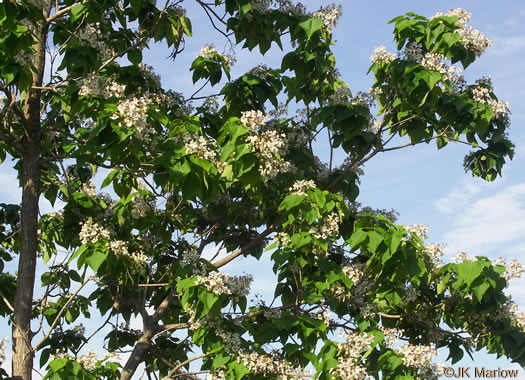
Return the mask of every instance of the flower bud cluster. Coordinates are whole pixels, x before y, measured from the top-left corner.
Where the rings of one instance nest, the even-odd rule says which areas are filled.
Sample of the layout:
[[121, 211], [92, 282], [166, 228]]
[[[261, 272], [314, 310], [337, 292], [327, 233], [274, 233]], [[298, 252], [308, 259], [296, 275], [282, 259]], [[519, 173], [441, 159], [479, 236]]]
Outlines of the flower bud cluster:
[[268, 68], [266, 65], [262, 64], [259, 65], [254, 67], [248, 72], [248, 73], [257, 77], [263, 80], [265, 80], [269, 77]]
[[210, 96], [206, 98], [203, 103], [203, 107], [207, 108], [209, 112], [215, 113], [218, 111], [219, 107], [219, 101], [217, 96]]
[[206, 276], [197, 276], [196, 284], [198, 285], [202, 284], [209, 291], [217, 295], [222, 295], [224, 294], [232, 296], [234, 299], [245, 296], [249, 293], [251, 283], [253, 280], [253, 276], [249, 275], [245, 276], [231, 276], [218, 272], [211, 272]]
[[423, 55], [422, 44], [417, 42], [411, 41], [406, 46], [402, 54], [403, 59], [411, 61], [421, 62], [422, 58], [423, 60]]
[[393, 61], [396, 57], [396, 55], [392, 53], [388, 53], [383, 45], [381, 45], [375, 49], [373, 54], [371, 55], [370, 59], [372, 63], [377, 64], [385, 63], [387, 64]]
[[336, 92], [328, 97], [328, 105], [334, 106], [337, 105], [344, 105], [342, 106], [348, 105], [351, 93], [350, 92], [349, 88], [344, 86], [343, 86], [336, 88]]
[[306, 190], [311, 190], [316, 189], [316, 185], [314, 181], [312, 180], [298, 180], [294, 182], [294, 184], [289, 188], [289, 192], [297, 195], [301, 195], [305, 196], [306, 194]]
[[114, 53], [113, 49], [106, 44], [107, 37], [103, 35], [100, 21], [94, 24], [87, 24], [77, 32], [77, 38], [82, 42], [96, 50], [98, 55], [100, 59], [107, 58], [111, 57]]
[[356, 95], [351, 99], [351, 103], [353, 104], [357, 104], [362, 105], [366, 107], [373, 107], [375, 103], [375, 89], [371, 88], [368, 92], [364, 92], [360, 91], [356, 93]]

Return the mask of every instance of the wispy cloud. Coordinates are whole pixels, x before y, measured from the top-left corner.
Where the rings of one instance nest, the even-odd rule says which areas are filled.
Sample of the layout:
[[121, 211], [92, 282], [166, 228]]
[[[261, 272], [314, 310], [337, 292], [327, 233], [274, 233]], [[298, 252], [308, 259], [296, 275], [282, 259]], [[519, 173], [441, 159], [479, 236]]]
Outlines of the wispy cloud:
[[453, 199], [447, 202], [443, 200], [439, 200], [436, 205], [444, 212], [453, 212], [453, 219], [450, 231], [444, 235], [449, 248], [449, 253], [453, 255], [460, 250], [466, 251], [473, 255], [485, 255], [494, 257], [507, 256], [506, 251], [507, 249], [516, 254], [525, 244], [525, 183], [510, 186], [492, 195], [475, 197], [477, 189], [469, 192], [463, 197], [458, 189], [452, 190], [448, 198]]

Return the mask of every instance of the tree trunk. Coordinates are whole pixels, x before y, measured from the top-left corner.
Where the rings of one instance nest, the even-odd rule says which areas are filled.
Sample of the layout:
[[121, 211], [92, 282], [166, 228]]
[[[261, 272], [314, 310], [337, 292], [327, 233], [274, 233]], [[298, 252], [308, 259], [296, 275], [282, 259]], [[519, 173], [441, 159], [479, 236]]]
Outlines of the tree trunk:
[[17, 380], [31, 380], [33, 365], [33, 350], [31, 344], [32, 337], [30, 327], [32, 311], [32, 305], [36, 266], [38, 209], [40, 174], [39, 160], [40, 150], [40, 143], [39, 130], [34, 134], [27, 131], [27, 139], [24, 143], [23, 162], [23, 187], [22, 200], [20, 252], [17, 283], [14, 306], [13, 329], [13, 354], [12, 358], [13, 378]]
[[[30, 380], [32, 376], [34, 353], [31, 342], [32, 338], [31, 325], [33, 295], [36, 269], [38, 240], [38, 221], [40, 186], [41, 119], [41, 90], [32, 88], [28, 93], [24, 106], [24, 131], [21, 154], [22, 164], [22, 187], [21, 234], [17, 283], [14, 304], [12, 340], [13, 349], [12, 362], [12, 375], [14, 380]], [[36, 52], [33, 62], [33, 86], [38, 87], [42, 86], [45, 64], [45, 51], [48, 26], [44, 25], [35, 38], [37, 41], [33, 46]], [[47, 17], [49, 9], [42, 14]]]

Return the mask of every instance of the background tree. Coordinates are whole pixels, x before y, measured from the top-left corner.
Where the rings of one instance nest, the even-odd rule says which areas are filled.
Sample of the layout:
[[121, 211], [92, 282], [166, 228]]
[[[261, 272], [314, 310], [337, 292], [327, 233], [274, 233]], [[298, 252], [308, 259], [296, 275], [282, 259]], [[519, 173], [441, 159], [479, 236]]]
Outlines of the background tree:
[[[180, 1], [33, 1], [0, 2], [0, 74], [3, 97], [0, 154], [14, 158], [23, 190], [22, 205], [1, 205], [2, 262], [18, 258], [18, 277], [2, 272], [1, 314], [9, 316], [13, 329], [13, 378], [30, 380], [36, 351], [49, 378], [131, 378], [143, 362], [147, 375], [194, 378], [203, 371], [213, 378], [241, 378], [304, 377], [311, 368], [317, 378], [360, 378], [381, 373], [384, 378], [434, 377], [440, 370], [431, 360], [436, 348], [447, 347], [453, 362], [481, 347], [525, 365], [525, 317], [503, 293], [508, 281], [522, 273], [522, 265], [461, 256], [457, 263], [441, 263], [441, 246], [425, 244], [426, 228], [395, 225], [395, 214], [361, 209], [355, 202], [362, 165], [379, 153], [435, 140], [440, 149], [452, 141], [465, 143], [475, 150], [466, 156], [465, 167], [474, 175], [493, 181], [514, 149], [506, 134], [509, 106], [496, 98], [488, 78], [468, 85], [456, 63], [466, 68], [491, 44], [483, 34], [466, 26], [471, 15], [458, 9], [428, 19], [411, 13], [392, 20], [398, 55], [378, 47], [371, 58], [375, 83], [369, 92], [353, 94], [339, 77], [332, 52], [332, 29], [341, 11], [335, 5], [312, 13], [291, 1], [216, 0], [214, 5], [196, 0], [218, 32], [247, 48], [267, 52], [274, 43], [288, 52], [277, 69], [259, 65], [235, 80], [229, 75], [233, 59], [207, 44], [190, 68], [194, 80], [215, 86], [228, 79], [214, 97], [208, 97], [196, 109], [181, 94], [164, 89], [152, 69], [142, 63], [142, 51], [152, 42], [166, 41], [176, 61], [193, 30]], [[223, 270], [231, 261], [271, 254], [278, 280], [273, 303], [247, 303], [251, 275], [231, 276]], [[84, 347], [105, 327], [111, 330], [103, 339], [110, 354], [132, 348], [127, 361], [121, 364], [111, 355], [99, 361], [95, 354], [80, 355]], [[64, 205], [61, 212], [38, 216], [39, 196]], [[43, 292], [34, 300], [35, 270], [39, 254], [48, 269], [41, 277]], [[102, 324], [88, 335], [79, 322], [99, 312]], [[305, 106], [294, 117], [285, 114], [279, 104], [285, 94], [287, 103]], [[98, 192], [91, 179], [98, 173], [104, 177], [101, 187], [112, 186], [113, 196]], [[330, 155], [319, 158], [317, 138], [326, 140]], [[344, 152], [347, 157], [342, 165], [334, 165], [334, 152]], [[133, 321], [141, 321], [141, 330], [130, 328]], [[409, 142], [393, 145], [406, 134]], [[212, 248], [218, 251], [214, 257], [204, 255]], [[51, 73], [44, 84], [47, 63]]]

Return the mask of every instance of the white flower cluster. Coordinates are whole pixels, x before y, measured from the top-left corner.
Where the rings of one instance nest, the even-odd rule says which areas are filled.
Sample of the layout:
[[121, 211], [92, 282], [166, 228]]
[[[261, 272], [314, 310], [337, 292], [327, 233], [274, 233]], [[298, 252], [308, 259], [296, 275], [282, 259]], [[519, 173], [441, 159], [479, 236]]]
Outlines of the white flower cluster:
[[471, 19], [472, 15], [465, 10], [464, 10], [460, 8], [455, 8], [457, 9], [452, 9], [445, 13], [441, 12], [436, 13], [433, 17], [429, 18], [432, 20], [436, 18], [445, 16], [446, 17], [457, 17], [455, 25], [463, 29], [467, 24], [470, 19]]
[[[269, 13], [275, 9], [283, 13], [287, 13], [295, 15], [301, 16], [306, 14], [306, 8], [303, 4], [299, 2], [295, 3], [294, 1], [290, 0], [252, 0], [252, 9], [257, 11], [263, 14]], [[277, 8], [273, 8], [274, 5]]]
[[313, 17], [320, 18], [323, 22], [326, 29], [328, 33], [332, 33], [333, 29], [336, 25], [338, 20], [342, 14], [342, 6], [340, 5], [336, 6], [335, 4], [331, 4], [331, 5], [325, 8], [321, 8], [321, 9], [311, 14]]
[[101, 26], [100, 22], [93, 24], [87, 24], [77, 32], [77, 38], [82, 42], [86, 44], [96, 50], [98, 55], [100, 59], [108, 58], [114, 55], [113, 49], [109, 47], [106, 43], [107, 37], [103, 35]]
[[352, 379], [359, 380], [367, 378], [367, 374], [366, 369], [358, 364], [362, 352], [370, 348], [370, 346], [374, 340], [374, 336], [366, 333], [353, 332], [347, 333], [340, 329], [339, 334], [346, 341], [343, 343], [338, 343], [338, 349], [342, 352], [342, 356], [338, 358], [338, 363], [337, 367], [331, 369], [330, 372], [344, 379]]
[[508, 261], [508, 263], [505, 259], [501, 258], [494, 261], [494, 265], [500, 265], [505, 267], [505, 270], [501, 277], [505, 278], [508, 281], [514, 278], [520, 278], [523, 272], [525, 274], [525, 266], [517, 261], [516, 259]]
[[6, 356], [5, 351], [6, 343], [8, 342], [8, 338], [6, 336], [0, 343], [0, 364], [1, 364], [6, 360]]
[[280, 233], [276, 233], [274, 237], [274, 240], [279, 247], [282, 247], [287, 245], [291, 243], [291, 240], [289, 236], [286, 232], [278, 232]]
[[441, 54], [431, 52], [427, 52], [421, 60], [421, 65], [426, 68], [430, 70], [437, 71], [441, 74], [444, 80], [447, 80], [454, 84], [461, 86], [464, 82], [461, 68], [453, 66], [449, 66], [444, 62], [445, 56]]
[[396, 55], [392, 53], [388, 53], [383, 45], [380, 46], [376, 48], [375, 48], [374, 52], [371, 56], [370, 59], [372, 63], [376, 64], [387, 63], [387, 64], [393, 61], [396, 57]]
[[288, 141], [285, 134], [276, 130], [267, 130], [260, 133], [256, 133], [251, 135], [246, 138], [246, 143], [252, 147], [255, 151], [259, 162], [259, 171], [262, 177], [268, 180], [273, 179], [277, 174], [291, 171], [295, 168], [290, 162], [281, 158], [286, 154], [288, 147]]
[[242, 124], [246, 127], [252, 132], [256, 132], [260, 127], [264, 126], [268, 118], [263, 112], [259, 110], [255, 111], [255, 110], [248, 111], [242, 112], [240, 120]]
[[93, 370], [96, 366], [98, 361], [96, 353], [94, 351], [90, 351], [85, 355], [79, 357], [75, 357], [65, 352], [58, 352], [49, 356], [50, 361], [57, 359], [63, 358], [67, 358], [68, 360], [75, 361], [82, 365], [85, 369], [89, 370]]
[[81, 223], [81, 230], [79, 236], [79, 238], [82, 244], [92, 243], [93, 244], [97, 243], [100, 240], [107, 240], [111, 237], [110, 231], [105, 228], [97, 223], [96, 223], [91, 220], [86, 221]]
[[322, 321], [326, 326], [330, 326], [331, 322], [331, 312], [328, 310], [318, 310], [314, 315], [315, 318]]
[[475, 29], [470, 27], [462, 29], [457, 29], [456, 31], [461, 37], [461, 42], [464, 47], [470, 50], [479, 56], [490, 46], [491, 46], [493, 42], [487, 38], [484, 34]]
[[121, 119], [124, 125], [134, 130], [134, 135], [141, 140], [150, 140], [155, 131], [153, 127], [147, 123], [147, 111], [150, 104], [152, 104], [152, 99], [150, 99], [149, 92], [141, 96], [132, 96], [119, 100], [117, 107], [117, 112], [112, 115], [110, 119]]
[[196, 134], [187, 134], [182, 137], [182, 141], [184, 142], [187, 154], [194, 154], [200, 158], [206, 160], [213, 162], [216, 162], [216, 150], [217, 148], [214, 142], [208, 140], [203, 136], [201, 136], [195, 133]]
[[403, 356], [402, 360], [405, 365], [411, 367], [417, 367], [423, 369], [433, 368], [437, 366], [432, 362], [432, 358], [437, 355], [437, 352], [434, 344], [428, 345], [417, 345], [407, 344], [399, 347], [396, 351]]
[[351, 279], [355, 287], [363, 278], [364, 274], [363, 270], [365, 265], [362, 263], [351, 263], [353, 264], [343, 266], [342, 268], [342, 272]]
[[427, 235], [429, 231], [429, 228], [423, 225], [414, 225], [410, 226], [406, 225], [402, 225], [408, 233], [412, 233], [414, 234], [422, 240], [426, 240], [428, 236]]
[[513, 302], [511, 297], [507, 296], [506, 303], [492, 316], [496, 320], [503, 320], [510, 319], [512, 324], [521, 329], [525, 332], [525, 313], [519, 313], [517, 304]]
[[461, 43], [468, 49], [474, 52], [478, 57], [493, 43], [484, 34], [470, 27], [467, 28], [466, 26], [472, 15], [466, 11], [460, 8], [457, 8], [445, 13], [439, 12], [434, 16], [431, 19], [444, 16], [453, 17], [453, 16], [457, 17], [455, 25], [459, 28], [454, 31], [462, 36]]
[[404, 330], [402, 329], [393, 328], [389, 328], [382, 326], [378, 328], [385, 336], [385, 337], [387, 344], [391, 346], [399, 342], [400, 337], [404, 335]]
[[219, 370], [213, 373], [208, 373], [206, 377], [206, 380], [226, 380], [226, 378], [223, 370]]
[[200, 58], [201, 57], [210, 59], [214, 59], [216, 55], [220, 56], [221, 57], [225, 60], [225, 62], [228, 67], [232, 67], [234, 65], [235, 61], [234, 57], [230, 55], [223, 54], [218, 52], [215, 47], [214, 44], [205, 44], [201, 49], [199, 53]]
[[251, 283], [253, 280], [253, 276], [249, 275], [243, 276], [231, 276], [218, 272], [212, 272], [205, 276], [197, 276], [196, 284], [198, 285], [202, 284], [209, 291], [217, 295], [221, 295], [224, 294], [232, 296], [234, 299], [245, 296], [249, 293]]
[[312, 180], [298, 180], [294, 182], [294, 184], [289, 188], [289, 192], [298, 195], [306, 195], [306, 190], [312, 190], [316, 188], [316, 183]]
[[289, 363], [279, 358], [253, 352], [250, 353], [242, 352], [238, 356], [238, 362], [242, 362], [246, 367], [249, 370], [254, 374], [269, 375], [278, 375], [280, 380], [297, 379], [299, 380], [309, 375], [307, 371], [298, 370]]
[[510, 113], [509, 103], [493, 99], [490, 96], [490, 91], [487, 87], [478, 86], [471, 89], [473, 95], [473, 99], [478, 102], [484, 104], [488, 104], [493, 109], [494, 113], [492, 119], [496, 119], [500, 117], [507, 119]]
[[96, 196], [96, 192], [95, 185], [93, 182], [89, 181], [89, 182], [84, 183], [80, 189], [79, 192], [83, 193], [87, 196], [90, 197], [94, 197]]
[[446, 249], [445, 245], [436, 243], [428, 243], [430, 244], [425, 244], [424, 249], [425, 249], [425, 253], [428, 254], [436, 266], [441, 266], [443, 263], [441, 259], [440, 258], [445, 254], [446, 250]]
[[473, 262], [477, 260], [464, 252], [460, 252], [452, 258], [452, 261], [456, 262], [454, 263], [458, 263]]
[[129, 253], [128, 246], [127, 242], [120, 240], [114, 240], [106, 244], [106, 247], [112, 251], [115, 255], [126, 256], [132, 259], [139, 264], [142, 265], [147, 261], [148, 257], [144, 253], [139, 250]]
[[340, 220], [338, 215], [336, 213], [332, 213], [324, 217], [320, 226], [312, 227], [309, 231], [309, 233], [319, 240], [325, 240], [331, 237], [337, 236], [339, 232], [339, 224]]

